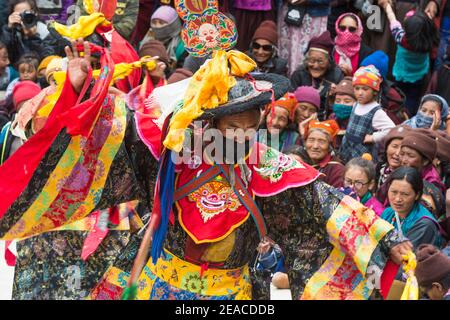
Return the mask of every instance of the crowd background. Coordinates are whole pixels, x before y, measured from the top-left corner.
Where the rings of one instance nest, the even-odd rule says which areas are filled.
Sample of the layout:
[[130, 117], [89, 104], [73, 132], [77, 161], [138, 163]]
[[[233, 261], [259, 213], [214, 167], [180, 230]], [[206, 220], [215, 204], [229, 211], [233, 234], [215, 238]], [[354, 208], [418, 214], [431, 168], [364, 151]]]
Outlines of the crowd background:
[[[257, 73], [275, 73], [289, 77], [292, 89], [285, 96], [266, 108], [260, 126], [270, 133], [260, 141], [313, 166], [322, 173], [321, 180], [352, 196], [398, 228], [413, 243], [418, 259], [417, 277], [427, 296], [432, 299], [450, 299], [450, 249], [447, 244], [450, 234], [450, 119], [448, 102], [450, 98], [450, 3], [445, 0], [368, 1], [322, 0], [258, 0], [219, 0], [220, 11], [235, 21], [238, 32], [237, 49], [247, 54], [257, 62]], [[0, 88], [2, 95], [0, 106], [0, 164], [7, 160], [30, 136], [42, 128], [46, 119], [39, 111], [56, 89], [55, 75], [66, 68], [67, 60], [64, 48], [71, 43], [54, 31], [53, 21], [69, 25], [86, 12], [82, 1], [65, 0], [53, 1], [11, 0], [0, 9]], [[181, 39], [182, 22], [173, 6], [173, 1], [118, 0], [113, 21], [114, 28], [135, 51], [135, 57], [158, 56], [158, 67], [149, 73], [152, 88], [190, 78], [207, 59], [189, 56]], [[282, 252], [273, 255], [274, 245], [261, 250], [262, 256], [270, 254], [275, 259], [266, 266], [275, 273], [274, 284], [282, 288], [290, 286], [283, 275]], [[138, 76], [118, 89], [126, 93], [144, 81], [144, 76]], [[101, 44], [95, 34], [87, 40]], [[370, 10], [370, 5], [378, 5], [377, 14]], [[99, 62], [94, 57], [92, 63], [94, 70]]]

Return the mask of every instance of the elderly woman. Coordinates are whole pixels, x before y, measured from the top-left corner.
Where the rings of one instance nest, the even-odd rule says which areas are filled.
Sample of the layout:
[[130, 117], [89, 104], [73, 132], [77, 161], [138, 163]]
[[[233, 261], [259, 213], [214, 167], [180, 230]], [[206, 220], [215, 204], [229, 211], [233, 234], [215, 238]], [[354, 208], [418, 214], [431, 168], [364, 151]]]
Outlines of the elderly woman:
[[359, 17], [352, 13], [344, 13], [337, 19], [335, 27], [336, 30], [334, 58], [335, 62], [347, 76], [353, 75], [360, 65], [364, 58], [370, 55], [374, 50], [370, 48], [362, 42], [361, 36], [363, 32], [363, 26]]
[[255, 72], [268, 73], [274, 73], [286, 76], [287, 74], [287, 61], [279, 57], [277, 53], [278, 34], [276, 29], [276, 25], [273, 21], [267, 20], [262, 22], [253, 35], [249, 56], [258, 64]]
[[448, 104], [446, 100], [440, 96], [435, 94], [426, 94], [421, 100], [420, 104], [419, 109], [416, 115], [409, 119], [404, 122], [404, 124], [412, 128], [421, 128], [435, 130], [446, 130], [447, 124], [447, 118], [449, 113], [449, 109]]
[[296, 88], [300, 86], [312, 86], [320, 92], [321, 104], [318, 117], [321, 121], [328, 118], [326, 105], [327, 99], [330, 93], [330, 89], [342, 80], [345, 77], [340, 68], [335, 65], [332, 58], [332, 52], [334, 44], [328, 31], [326, 31], [318, 37], [312, 38], [308, 47], [304, 62], [291, 76], [291, 83], [293, 88]]
[[333, 146], [336, 136], [339, 131], [339, 127], [334, 120], [329, 120], [321, 122], [313, 120], [309, 122], [304, 139], [304, 147], [313, 165], [313, 167], [323, 174], [320, 178], [324, 182], [337, 188], [343, 187], [344, 182], [344, 174], [345, 168], [334, 155]]
[[294, 95], [288, 93], [273, 104], [267, 107], [264, 114], [264, 119], [261, 129], [267, 129], [267, 131], [260, 131], [258, 137], [258, 141], [278, 150], [283, 152], [295, 144], [299, 136], [295, 129], [291, 129], [294, 123], [294, 118], [297, 106], [297, 101]]

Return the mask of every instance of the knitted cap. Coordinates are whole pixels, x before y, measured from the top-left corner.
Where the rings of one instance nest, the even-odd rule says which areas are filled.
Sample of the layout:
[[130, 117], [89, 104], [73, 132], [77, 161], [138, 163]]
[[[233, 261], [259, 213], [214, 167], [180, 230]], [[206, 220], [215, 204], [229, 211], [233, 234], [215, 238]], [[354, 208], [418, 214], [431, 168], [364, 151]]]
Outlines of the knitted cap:
[[434, 132], [436, 137], [437, 145], [437, 158], [442, 161], [450, 162], [450, 136], [445, 132], [441, 130], [436, 131], [438, 132]]
[[182, 68], [177, 68], [167, 80], [168, 84], [174, 83], [188, 78], [193, 76], [193, 73], [189, 70]]
[[387, 77], [389, 68], [389, 58], [387, 54], [382, 51], [379, 51], [379, 50], [374, 52], [362, 60], [360, 66], [367, 66], [372, 65], [376, 67], [376, 68], [384, 79]]
[[139, 57], [148, 56], [159, 56], [159, 60], [169, 65], [169, 61], [170, 59], [166, 49], [163, 43], [157, 40], [149, 40], [142, 45], [139, 51]]
[[27, 80], [25, 81], [21, 81], [16, 84], [13, 89], [12, 94], [14, 105], [16, 107], [22, 102], [26, 101], [34, 97], [35, 96], [40, 93], [41, 89], [37, 84], [32, 81]]
[[356, 71], [353, 77], [353, 86], [360, 85], [364, 85], [369, 87], [376, 91], [380, 91], [380, 87], [382, 80], [382, 78], [378, 70], [375, 66], [371, 65], [368, 66], [362, 67], [361, 67]]
[[270, 20], [264, 20], [259, 26], [256, 30], [253, 36], [252, 40], [261, 39], [267, 40], [276, 46], [278, 41], [278, 37], [277, 28], [275, 22], [274, 22]]
[[350, 96], [355, 99], [356, 99], [352, 82], [352, 78], [350, 77], [343, 77], [345, 78], [341, 80], [336, 87], [335, 92], [336, 96], [337, 94], [342, 95], [346, 95]]
[[308, 46], [308, 50], [313, 49], [313, 48], [323, 50], [327, 52], [330, 57], [334, 46], [334, 43], [331, 37], [331, 33], [327, 30], [320, 35], [311, 39]]
[[320, 122], [321, 121], [312, 120], [308, 122], [308, 125], [305, 132], [305, 138], [307, 138], [311, 132], [315, 129], [319, 129], [329, 134], [330, 137], [333, 142], [340, 129], [339, 126], [335, 120], [328, 120]]
[[304, 102], [310, 103], [316, 107], [318, 110], [320, 107], [320, 96], [319, 91], [314, 88], [310, 86], [301, 86], [296, 89], [294, 93], [295, 97], [299, 103]]
[[178, 15], [175, 9], [170, 6], [164, 5], [162, 6], [161, 6], [155, 11], [151, 17], [151, 20], [155, 19], [159, 19], [168, 23], [169, 24], [176, 20], [178, 17]]
[[410, 129], [406, 134], [402, 142], [402, 147], [405, 146], [412, 148], [420, 153], [429, 160], [433, 161], [436, 156], [437, 152], [437, 143], [435, 138], [430, 130], [424, 129]]
[[387, 148], [391, 141], [395, 139], [404, 139], [404, 138], [409, 130], [411, 128], [405, 125], [399, 125], [399, 126], [392, 128], [386, 136], [385, 135], [384, 142], [385, 148]]
[[430, 287], [433, 282], [438, 282], [450, 274], [450, 259], [434, 246], [430, 244], [421, 244], [416, 251], [417, 264], [415, 272], [416, 277], [419, 285], [421, 286]]
[[[290, 120], [293, 121], [295, 116], [295, 112], [297, 105], [297, 100], [294, 95], [295, 94], [290, 93], [286, 93], [283, 97], [274, 102], [274, 103], [273, 107], [279, 107], [283, 108], [288, 111]], [[268, 108], [270, 110], [273, 108]]]

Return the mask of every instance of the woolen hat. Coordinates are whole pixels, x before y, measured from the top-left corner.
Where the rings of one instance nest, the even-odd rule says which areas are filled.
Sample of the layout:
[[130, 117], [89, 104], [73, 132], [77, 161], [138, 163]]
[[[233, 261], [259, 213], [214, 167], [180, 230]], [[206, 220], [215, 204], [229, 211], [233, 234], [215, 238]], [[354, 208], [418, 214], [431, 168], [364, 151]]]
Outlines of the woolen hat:
[[388, 74], [389, 66], [389, 58], [387, 54], [382, 51], [379, 51], [379, 50], [374, 52], [362, 60], [360, 66], [367, 66], [371, 65], [375, 66], [380, 73], [385, 80]]
[[307, 51], [311, 49], [318, 49], [326, 52], [330, 57], [334, 46], [334, 41], [332, 40], [330, 32], [327, 30], [320, 35], [316, 37], [311, 38], [310, 42], [309, 43]]
[[161, 6], [155, 11], [151, 17], [151, 20], [155, 19], [159, 19], [168, 23], [169, 24], [176, 20], [178, 17], [177, 11], [173, 8], [170, 6], [165, 5]]
[[139, 51], [139, 57], [141, 58], [145, 56], [158, 56], [160, 61], [161, 61], [167, 64], [165, 65], [169, 65], [169, 63], [170, 59], [166, 49], [163, 43], [157, 40], [149, 40], [143, 44]]
[[450, 136], [445, 132], [441, 130], [439, 130], [435, 132], [435, 133], [437, 144], [437, 158], [442, 161], [450, 162]]
[[[294, 95], [294, 94], [290, 93], [286, 93], [284, 96], [274, 102], [273, 107], [280, 107], [288, 111], [290, 120], [293, 121], [295, 116], [295, 112], [297, 107], [297, 100]], [[271, 106], [269, 104], [269, 107], [266, 112], [270, 112], [270, 110], [272, 110]]]
[[450, 259], [437, 248], [430, 244], [421, 244], [416, 251], [417, 264], [416, 268], [415, 273], [419, 286], [430, 287], [433, 282], [439, 282], [443, 279], [450, 274]]
[[22, 102], [26, 101], [36, 96], [36, 95], [40, 93], [41, 89], [37, 84], [32, 81], [27, 80], [25, 81], [21, 81], [16, 84], [13, 89], [12, 94], [14, 105], [17, 109], [18, 104]]
[[400, 125], [391, 129], [384, 139], [384, 144], [385, 148], [387, 148], [391, 141], [395, 139], [404, 139], [404, 138], [409, 130], [411, 130], [410, 127], [409, 127], [405, 125]]
[[425, 129], [410, 129], [406, 134], [402, 142], [402, 147], [404, 146], [409, 147], [417, 151], [430, 161], [433, 161], [437, 154], [437, 143], [435, 138], [432, 133]]
[[299, 103], [304, 102], [305, 102], [309, 103], [313, 105], [318, 109], [320, 108], [320, 95], [318, 90], [310, 86], [301, 86], [296, 89], [294, 93], [295, 97]]
[[278, 37], [277, 28], [275, 22], [274, 22], [270, 20], [264, 20], [259, 26], [256, 30], [253, 36], [252, 40], [261, 39], [267, 40], [276, 46], [278, 41]]
[[361, 67], [356, 71], [353, 77], [353, 86], [360, 85], [368, 86], [369, 87], [376, 91], [380, 91], [380, 87], [382, 80], [382, 78], [377, 68], [373, 65], [368, 65], [370, 66]]
[[352, 77], [347, 77], [349, 76], [345, 77], [340, 81], [336, 87], [335, 92], [336, 95], [346, 95], [350, 96], [355, 99], [356, 99], [352, 82]]

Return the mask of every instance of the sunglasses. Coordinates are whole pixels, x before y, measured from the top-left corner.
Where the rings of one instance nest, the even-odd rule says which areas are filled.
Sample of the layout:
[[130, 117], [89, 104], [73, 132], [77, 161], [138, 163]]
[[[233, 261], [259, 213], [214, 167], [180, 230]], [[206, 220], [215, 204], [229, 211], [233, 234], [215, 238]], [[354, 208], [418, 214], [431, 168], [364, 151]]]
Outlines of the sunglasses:
[[357, 28], [352, 26], [339, 26], [338, 28], [341, 32], [345, 32], [347, 30], [352, 33], [356, 32]]
[[259, 43], [253, 42], [252, 44], [252, 48], [256, 50], [260, 49], [261, 48], [265, 51], [267, 51], [268, 52], [273, 50], [273, 46], [271, 45], [260, 45]]

